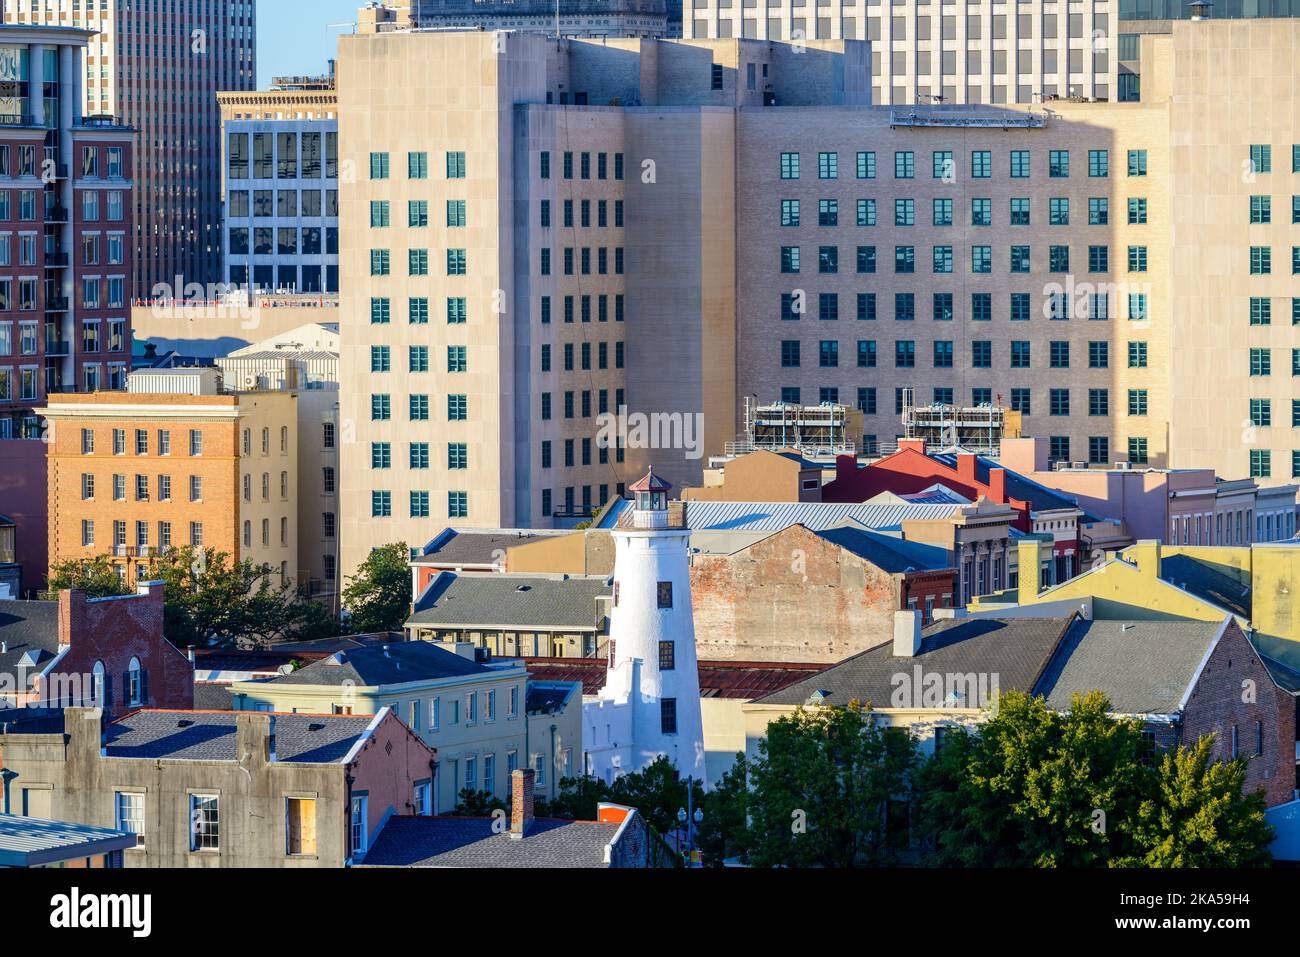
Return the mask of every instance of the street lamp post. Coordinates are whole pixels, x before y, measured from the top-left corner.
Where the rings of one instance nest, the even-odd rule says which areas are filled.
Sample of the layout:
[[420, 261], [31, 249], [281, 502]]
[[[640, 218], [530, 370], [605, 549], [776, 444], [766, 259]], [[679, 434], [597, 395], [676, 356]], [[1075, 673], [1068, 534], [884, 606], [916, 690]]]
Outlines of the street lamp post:
[[[679, 823], [678, 836], [679, 853], [681, 829], [685, 826], [687, 833], [687, 855], [689, 860], [695, 849], [695, 831], [701, 825], [704, 816], [701, 808], [693, 808], [693, 811], [689, 811], [685, 808], [679, 808], [677, 818]], [[693, 807], [693, 778], [688, 778], [688, 808]]]

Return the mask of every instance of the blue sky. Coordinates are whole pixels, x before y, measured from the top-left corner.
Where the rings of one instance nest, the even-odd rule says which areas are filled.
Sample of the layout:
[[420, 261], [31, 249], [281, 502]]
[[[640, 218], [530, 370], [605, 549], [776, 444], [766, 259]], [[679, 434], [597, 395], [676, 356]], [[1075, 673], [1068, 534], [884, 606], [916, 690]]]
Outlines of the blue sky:
[[258, 88], [265, 89], [274, 75], [324, 74], [327, 60], [336, 55], [336, 42], [338, 34], [350, 32], [350, 27], [327, 26], [332, 23], [354, 23], [357, 10], [365, 0], [257, 0], [257, 43]]

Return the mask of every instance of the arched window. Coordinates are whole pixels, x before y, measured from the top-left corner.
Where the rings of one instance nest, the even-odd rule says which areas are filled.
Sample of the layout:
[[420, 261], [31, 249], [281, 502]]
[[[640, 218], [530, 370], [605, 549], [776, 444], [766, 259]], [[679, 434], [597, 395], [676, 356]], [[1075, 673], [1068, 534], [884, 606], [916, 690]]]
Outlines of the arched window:
[[132, 657], [129, 664], [127, 675], [127, 701], [129, 705], [138, 706], [143, 703], [143, 672], [138, 657]]
[[91, 690], [92, 704], [103, 707], [107, 703], [105, 699], [106, 687], [106, 670], [102, 661], [97, 661], [92, 670], [92, 686]]

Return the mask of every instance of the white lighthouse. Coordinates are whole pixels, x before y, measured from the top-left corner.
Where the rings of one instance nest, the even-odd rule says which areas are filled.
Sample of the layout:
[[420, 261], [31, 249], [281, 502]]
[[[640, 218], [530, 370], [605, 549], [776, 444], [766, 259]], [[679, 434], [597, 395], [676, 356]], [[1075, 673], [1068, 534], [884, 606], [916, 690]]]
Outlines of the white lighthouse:
[[705, 761], [688, 558], [689, 531], [681, 520], [671, 520], [666, 496], [671, 487], [651, 471], [628, 489], [634, 496], [632, 508], [624, 512], [612, 533], [616, 547], [607, 677], [597, 699], [585, 708], [589, 773], [610, 780], [617, 775], [641, 770], [662, 754], [675, 764], [681, 776], [705, 781]]

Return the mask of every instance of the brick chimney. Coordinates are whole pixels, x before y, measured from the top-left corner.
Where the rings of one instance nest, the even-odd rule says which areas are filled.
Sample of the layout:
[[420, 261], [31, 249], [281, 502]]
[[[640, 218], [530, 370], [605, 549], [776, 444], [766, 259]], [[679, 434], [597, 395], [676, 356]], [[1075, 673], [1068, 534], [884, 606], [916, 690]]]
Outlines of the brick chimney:
[[837, 481], [851, 478], [858, 470], [856, 457], [852, 455], [840, 455], [836, 457], [836, 479]]
[[900, 451], [908, 450], [917, 452], [921, 454], [926, 454], [927, 449], [926, 440], [919, 438], [912, 439], [898, 439], [897, 446]]
[[970, 485], [976, 484], [977, 480], [976, 455], [972, 453], [958, 453], [956, 457], [956, 468], [959, 480]]
[[513, 770], [511, 777], [511, 823], [510, 834], [513, 839], [521, 839], [525, 837], [534, 820], [534, 783], [535, 773], [532, 768]]
[[73, 635], [84, 634], [87, 615], [87, 597], [85, 591], [78, 589], [64, 589], [59, 592], [58, 601], [58, 633], [60, 646], [72, 645]]
[[1000, 504], [1006, 504], [1006, 494], [1005, 487], [1006, 473], [1004, 468], [992, 468], [989, 472], [988, 486], [989, 492], [988, 497], [993, 501]]

